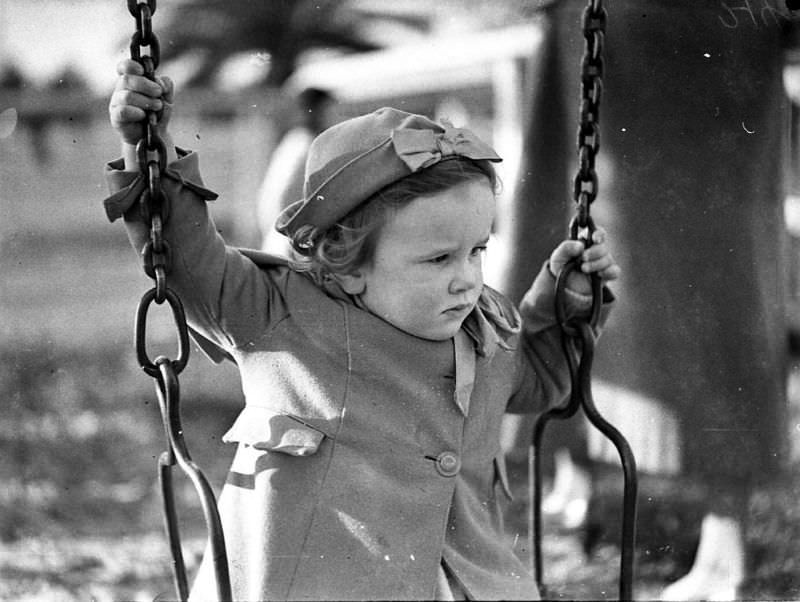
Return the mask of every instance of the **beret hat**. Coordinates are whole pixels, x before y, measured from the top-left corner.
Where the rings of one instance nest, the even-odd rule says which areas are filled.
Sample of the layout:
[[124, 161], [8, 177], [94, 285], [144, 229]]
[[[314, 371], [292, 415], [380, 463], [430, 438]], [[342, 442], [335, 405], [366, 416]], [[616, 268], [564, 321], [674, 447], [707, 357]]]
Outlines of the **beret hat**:
[[446, 122], [440, 124], [425, 117], [391, 108], [383, 108], [374, 112], [344, 121], [322, 132], [311, 144], [306, 161], [303, 198], [286, 207], [276, 221], [276, 229], [291, 238], [302, 226], [311, 226], [321, 231], [333, 225], [381, 189], [407, 176], [448, 158], [460, 156], [475, 160], [501, 161], [496, 152], [469, 130], [453, 127]]

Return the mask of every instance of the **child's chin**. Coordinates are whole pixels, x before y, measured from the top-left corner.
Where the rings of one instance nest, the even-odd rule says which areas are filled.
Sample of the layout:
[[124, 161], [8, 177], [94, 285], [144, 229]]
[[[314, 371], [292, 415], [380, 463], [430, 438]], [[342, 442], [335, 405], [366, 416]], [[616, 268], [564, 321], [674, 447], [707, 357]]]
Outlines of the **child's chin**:
[[416, 334], [417, 337], [435, 341], [444, 341], [453, 338], [461, 328], [461, 321], [458, 324], [443, 326], [437, 329], [430, 330], [423, 334]]
[[393, 322], [389, 322], [407, 334], [423, 339], [433, 341], [445, 341], [453, 338], [461, 328], [464, 318], [459, 319], [439, 320], [435, 322], [430, 321], [426, 323], [405, 324]]

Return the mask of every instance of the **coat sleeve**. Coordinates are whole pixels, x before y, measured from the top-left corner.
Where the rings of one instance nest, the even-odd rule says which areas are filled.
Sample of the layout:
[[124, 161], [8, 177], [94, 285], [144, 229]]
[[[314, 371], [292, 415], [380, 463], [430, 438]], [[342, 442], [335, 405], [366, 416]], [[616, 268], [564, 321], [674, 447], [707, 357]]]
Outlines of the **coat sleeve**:
[[[274, 323], [286, 315], [280, 292], [287, 270], [261, 269], [249, 258], [236, 249], [227, 246], [217, 231], [205, 203], [216, 198], [216, 194], [203, 187], [196, 154], [179, 150], [179, 158], [168, 167], [161, 180], [168, 207], [168, 216], [162, 233], [169, 247], [169, 268], [167, 274], [167, 284], [180, 298], [186, 311], [188, 325], [208, 341], [199, 341], [204, 350], [210, 352], [209, 341], [228, 352], [258, 338]], [[122, 160], [107, 164], [105, 174], [111, 194], [104, 202], [108, 218], [112, 221], [123, 215], [130, 242], [135, 250], [140, 253], [149, 239], [148, 229], [139, 215], [137, 202], [147, 183], [139, 172], [124, 171]]]
[[[522, 328], [517, 352], [519, 385], [509, 403], [507, 410], [512, 413], [543, 412], [552, 407], [562, 405], [570, 393], [570, 373], [562, 342], [561, 329], [555, 316], [555, 278], [545, 263], [520, 304], [520, 312], [522, 319]], [[582, 295], [566, 290], [566, 318], [588, 314], [591, 309], [591, 297]], [[613, 296], [605, 286], [603, 292], [603, 304], [599, 322], [594, 331], [597, 337], [608, 315]]]

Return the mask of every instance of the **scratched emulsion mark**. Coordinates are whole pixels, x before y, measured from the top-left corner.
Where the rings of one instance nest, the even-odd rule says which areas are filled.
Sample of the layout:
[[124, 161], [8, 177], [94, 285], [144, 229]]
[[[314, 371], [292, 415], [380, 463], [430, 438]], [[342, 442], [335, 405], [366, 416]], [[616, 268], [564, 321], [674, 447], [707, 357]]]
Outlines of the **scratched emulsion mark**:
[[0, 139], [4, 139], [10, 137], [16, 128], [18, 117], [17, 111], [14, 107], [3, 110], [0, 114]]
[[[371, 554], [375, 555], [382, 554], [385, 546], [371, 535], [368, 528], [364, 523], [340, 510], [337, 510], [338, 519], [347, 529]], [[387, 556], [385, 559], [390, 560]]]
[[785, 5], [784, 0], [720, 0], [721, 13], [718, 18], [724, 27], [731, 29], [742, 27], [758, 28], [774, 26], [780, 27], [792, 20], [792, 13]]

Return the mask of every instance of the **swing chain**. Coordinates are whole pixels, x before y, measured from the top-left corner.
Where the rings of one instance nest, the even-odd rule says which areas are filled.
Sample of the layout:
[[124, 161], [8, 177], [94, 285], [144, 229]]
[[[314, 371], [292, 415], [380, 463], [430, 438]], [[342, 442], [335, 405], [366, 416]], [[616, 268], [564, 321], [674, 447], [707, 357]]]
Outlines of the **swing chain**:
[[[570, 238], [574, 240], [582, 240], [587, 248], [592, 245], [592, 236], [596, 228], [590, 214], [590, 205], [595, 201], [598, 191], [598, 178], [595, 168], [595, 160], [600, 147], [599, 136], [599, 115], [603, 84], [602, 80], [604, 67], [603, 58], [607, 13], [601, 0], [588, 0], [582, 15], [582, 29], [584, 41], [584, 50], [581, 65], [581, 96], [579, 122], [577, 135], [578, 167], [574, 178], [573, 195], [576, 211], [569, 227]], [[599, 277], [593, 274], [591, 278], [592, 288], [592, 307], [589, 324], [593, 328], [598, 324], [601, 306], [602, 288]], [[573, 337], [578, 336], [579, 330], [574, 324], [570, 324], [562, 317], [559, 321], [566, 334]], [[557, 313], [564, 313], [564, 303], [557, 297]]]
[[[141, 251], [144, 272], [155, 281], [156, 289], [155, 301], [160, 305], [166, 298], [166, 276], [170, 266], [169, 248], [162, 235], [163, 227], [167, 220], [168, 206], [161, 187], [161, 175], [166, 168], [166, 147], [158, 132], [158, 112], [147, 109], [144, 124], [143, 138], [137, 144], [136, 151], [139, 167], [147, 182], [147, 187], [139, 198], [139, 208], [141, 216], [150, 227], [150, 240]], [[129, 11], [136, 21], [136, 32], [131, 36], [130, 49], [130, 57], [142, 65], [145, 77], [155, 82], [155, 71], [160, 61], [160, 45], [152, 27], [152, 16], [156, 10], [156, 0], [148, 0], [144, 2], [136, 0], [127, 0], [127, 6]], [[147, 49], [147, 54], [143, 54], [143, 49]]]
[[[569, 400], [561, 406], [552, 408], [540, 416], [534, 424], [529, 477], [533, 490], [529, 519], [531, 526], [529, 536], [534, 572], [542, 597], [548, 597], [543, 578], [541, 544], [541, 445], [545, 427], [549, 419], [568, 419], [582, 408], [591, 424], [615, 445], [623, 467], [624, 481], [619, 594], [620, 600], [632, 600], [632, 594], [636, 512], [637, 479], [634, 457], [628, 443], [620, 432], [603, 418], [596, 409], [592, 395], [591, 372], [596, 340], [595, 328], [599, 321], [603, 292], [601, 278], [596, 274], [591, 275], [592, 304], [589, 318], [567, 316], [566, 283], [571, 272], [580, 272], [580, 259], [574, 259], [566, 264], [556, 277], [555, 312], [561, 332], [561, 342], [571, 380]], [[603, 85], [603, 54], [607, 14], [601, 0], [587, 0], [582, 19], [584, 51], [581, 67], [581, 96], [578, 135], [578, 168], [574, 179], [573, 194], [576, 210], [569, 227], [570, 239], [583, 241], [586, 248], [591, 246], [595, 225], [590, 215], [590, 206], [598, 195], [598, 179], [595, 169], [595, 159], [599, 149], [599, 109]]]
[[577, 211], [571, 230], [572, 239], [577, 239], [579, 229], [588, 231], [585, 241], [587, 246], [591, 245], [591, 234], [594, 229], [589, 217], [590, 205], [596, 198], [598, 189], [598, 181], [595, 169], [595, 158], [599, 150], [599, 109], [602, 92], [603, 62], [603, 54], [607, 14], [601, 0], [589, 0], [583, 14], [582, 23], [585, 45], [581, 68], [581, 92], [580, 117], [578, 131], [578, 145], [579, 167], [574, 179], [573, 196]]
[[[159, 474], [164, 505], [165, 525], [173, 559], [173, 576], [179, 600], [187, 600], [189, 593], [188, 583], [181, 545], [172, 480], [172, 469], [177, 464], [193, 483], [201, 502], [208, 533], [208, 544], [211, 550], [219, 601], [232, 599], [224, 537], [213, 491], [199, 468], [192, 462], [183, 439], [183, 430], [180, 420], [178, 375], [187, 365], [190, 350], [188, 328], [182, 304], [177, 294], [167, 287], [167, 276], [171, 267], [171, 248], [164, 238], [164, 229], [169, 217], [169, 203], [162, 187], [162, 175], [166, 170], [167, 151], [165, 143], [158, 133], [159, 113], [146, 109], [142, 135], [135, 148], [139, 170], [146, 184], [138, 200], [139, 214], [149, 229], [149, 238], [141, 252], [144, 272], [154, 280], [154, 286], [142, 296], [137, 309], [135, 325], [135, 343], [137, 359], [144, 372], [154, 378], [168, 447], [159, 460]], [[136, 31], [131, 38], [130, 57], [142, 66], [145, 77], [155, 82], [155, 72], [160, 60], [160, 46], [152, 28], [151, 18], [156, 9], [156, 0], [127, 0], [128, 9], [136, 21]], [[146, 349], [147, 317], [152, 302], [161, 305], [165, 301], [170, 306], [178, 337], [178, 358], [173, 360], [163, 356], [150, 360]]]

